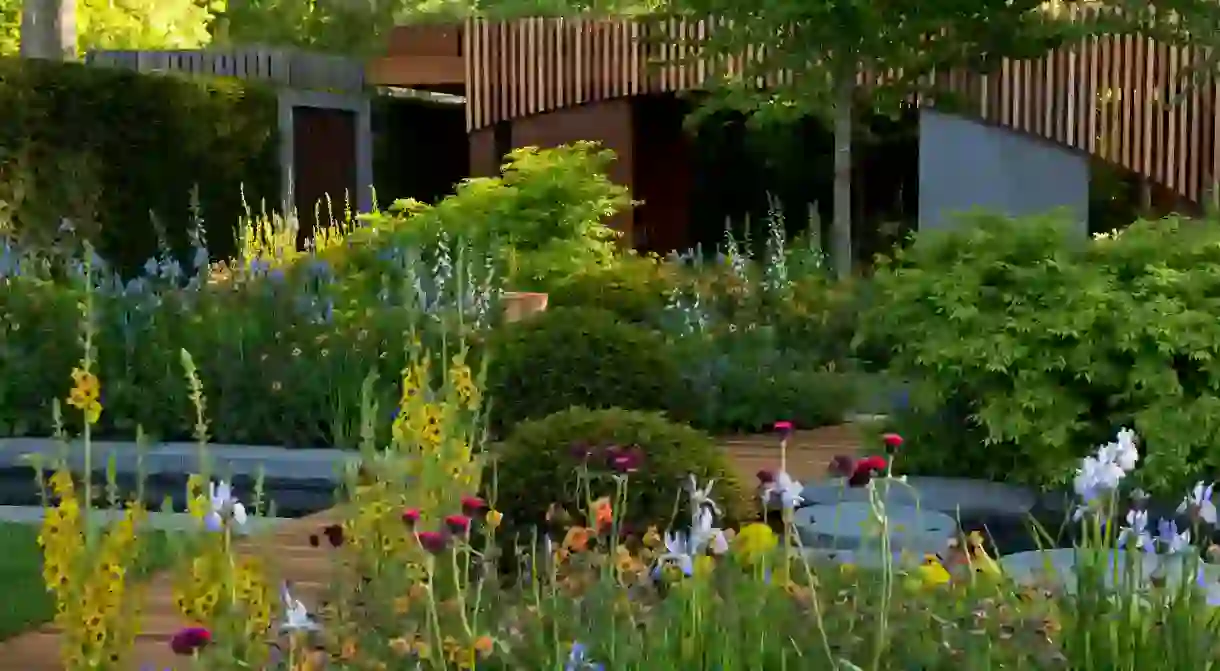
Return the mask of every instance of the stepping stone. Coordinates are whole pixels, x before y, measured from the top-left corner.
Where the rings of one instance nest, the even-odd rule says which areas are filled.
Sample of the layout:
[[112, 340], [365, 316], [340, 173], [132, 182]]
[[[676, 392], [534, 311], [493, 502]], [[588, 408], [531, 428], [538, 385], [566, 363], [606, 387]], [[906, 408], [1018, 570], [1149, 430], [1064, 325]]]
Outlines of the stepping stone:
[[1202, 571], [1202, 583], [1207, 584], [1220, 584], [1220, 564], [1210, 564], [1201, 560], [1197, 547], [1189, 546], [1180, 553], [1173, 555], [1162, 555], [1159, 560], [1158, 569], [1159, 573], [1165, 576], [1166, 582], [1170, 589], [1176, 589], [1184, 578], [1194, 583], [1198, 578], [1198, 573]]
[[[1010, 484], [964, 478], [910, 476], [905, 483], [895, 480], [876, 479], [875, 484], [883, 493], [882, 499], [887, 507], [906, 506], [941, 512], [957, 518], [999, 517], [1026, 518], [1037, 502], [1037, 497], [1032, 491]], [[868, 489], [847, 487], [841, 480], [806, 486], [801, 494], [807, 504], [831, 504], [843, 502], [869, 502]]]
[[1147, 587], [1161, 560], [1157, 555], [1133, 553], [1123, 550], [1078, 550], [1071, 547], [1018, 553], [1001, 557], [999, 562], [1004, 573], [1021, 585], [1048, 584], [1062, 586], [1069, 595], [1077, 590], [1077, 560], [1088, 560], [1088, 552], [1094, 555], [1092, 561], [1102, 563], [1105, 572], [1104, 583], [1107, 588], [1126, 585]]
[[[879, 530], [872, 518], [872, 511], [869, 503], [846, 502], [830, 505], [811, 505], [795, 511], [794, 522], [801, 541], [805, 547], [830, 553], [847, 551], [851, 553], [851, 561], [871, 563], [870, 555], [880, 556], [880, 543]], [[890, 548], [896, 554], [904, 553], [918, 561], [923, 555], [943, 552], [958, 531], [954, 519], [943, 513], [909, 506], [895, 505], [887, 508]]]

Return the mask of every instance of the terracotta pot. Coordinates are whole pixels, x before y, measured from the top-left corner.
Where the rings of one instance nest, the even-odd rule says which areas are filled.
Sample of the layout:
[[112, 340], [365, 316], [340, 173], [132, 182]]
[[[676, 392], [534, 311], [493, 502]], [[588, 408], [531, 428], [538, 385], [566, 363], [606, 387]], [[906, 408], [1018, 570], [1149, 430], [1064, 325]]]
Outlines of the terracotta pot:
[[502, 295], [505, 319], [509, 322], [515, 322], [546, 310], [548, 303], [548, 294], [535, 292], [506, 292]]

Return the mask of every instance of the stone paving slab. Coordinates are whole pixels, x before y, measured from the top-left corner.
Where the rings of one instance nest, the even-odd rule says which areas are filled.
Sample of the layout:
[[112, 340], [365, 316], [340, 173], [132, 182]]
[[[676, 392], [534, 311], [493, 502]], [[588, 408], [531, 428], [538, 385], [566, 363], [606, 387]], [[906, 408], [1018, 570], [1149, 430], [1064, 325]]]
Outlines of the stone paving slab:
[[[905, 484], [896, 481], [889, 483], [889, 492], [885, 502], [889, 506], [910, 506], [941, 512], [951, 516], [974, 517], [1008, 517], [1023, 518], [1028, 515], [1038, 502], [1038, 496], [1028, 489], [1004, 483], [962, 478], [910, 476]], [[802, 494], [807, 504], [863, 503], [868, 501], [868, 489], [847, 487], [840, 481], [815, 484], [805, 487]]]
[[[219, 444], [209, 444], [208, 456], [216, 473], [228, 477], [243, 476], [253, 478], [261, 474], [266, 477], [293, 480], [326, 480], [338, 482], [347, 463], [360, 463], [358, 454], [336, 449], [311, 448], [291, 449], [280, 447]], [[123, 474], [182, 474], [197, 470], [199, 447], [194, 443], [173, 442], [153, 444], [143, 448], [132, 442], [96, 441], [91, 444], [94, 470], [104, 471], [112, 457], [116, 472]], [[67, 453], [69, 465], [76, 471], [84, 471], [84, 456], [81, 443], [77, 440], [66, 445], [53, 439], [37, 438], [0, 438], [0, 469], [29, 466], [32, 455], [39, 455], [49, 461]]]

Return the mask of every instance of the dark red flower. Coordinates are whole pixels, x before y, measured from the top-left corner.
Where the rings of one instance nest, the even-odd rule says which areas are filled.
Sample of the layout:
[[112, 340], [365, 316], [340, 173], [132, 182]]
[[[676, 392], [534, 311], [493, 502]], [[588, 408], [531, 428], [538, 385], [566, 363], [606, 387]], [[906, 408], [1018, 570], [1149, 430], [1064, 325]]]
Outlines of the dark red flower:
[[887, 460], [883, 457], [877, 456], [870, 456], [861, 459], [856, 462], [855, 469], [857, 471], [864, 470], [883, 471], [887, 468], [888, 464]]
[[887, 467], [887, 462], [883, 457], [875, 456], [871, 456], [859, 460], [855, 462], [852, 472], [848, 478], [848, 485], [852, 487], [860, 487], [868, 484], [875, 475], [884, 471]]
[[461, 507], [464, 514], [470, 517], [474, 517], [486, 511], [488, 507], [487, 503], [482, 498], [475, 496], [464, 496], [461, 500]]
[[456, 514], [445, 517], [444, 522], [447, 528], [454, 534], [464, 534], [469, 530], [471, 519], [464, 515]]
[[419, 521], [421, 514], [419, 510], [415, 508], [411, 508], [403, 511], [400, 516], [403, 523], [409, 527], [413, 527]]
[[773, 472], [768, 469], [760, 469], [756, 475], [759, 483], [765, 485], [774, 482], [775, 477]]
[[320, 546], [320, 537], [316, 534], [311, 534], [308, 539], [310, 546], [316, 548]]
[[789, 421], [778, 421], [774, 423], [774, 430], [786, 438], [793, 430], [793, 424]]
[[208, 629], [201, 627], [188, 627], [180, 630], [174, 634], [170, 641], [171, 650], [178, 655], [187, 656], [192, 655], [212, 642], [212, 636]]
[[618, 473], [631, 473], [638, 470], [643, 460], [643, 452], [641, 448], [634, 446], [623, 447], [615, 446], [608, 448], [606, 453], [607, 459], [607, 464], [610, 469]]
[[338, 524], [333, 524], [327, 526], [322, 529], [323, 533], [332, 547], [340, 547], [344, 541], [344, 534], [343, 527]]
[[433, 554], [439, 554], [445, 550], [447, 546], [448, 539], [446, 535], [435, 531], [425, 531], [415, 534], [421, 546], [427, 551]]
[[887, 453], [892, 454], [896, 452], [904, 443], [902, 436], [896, 433], [887, 433], [882, 436], [882, 440], [885, 446]]
[[573, 443], [570, 447], [570, 455], [575, 459], [583, 461], [587, 461], [595, 452], [594, 448], [586, 442], [580, 441]]

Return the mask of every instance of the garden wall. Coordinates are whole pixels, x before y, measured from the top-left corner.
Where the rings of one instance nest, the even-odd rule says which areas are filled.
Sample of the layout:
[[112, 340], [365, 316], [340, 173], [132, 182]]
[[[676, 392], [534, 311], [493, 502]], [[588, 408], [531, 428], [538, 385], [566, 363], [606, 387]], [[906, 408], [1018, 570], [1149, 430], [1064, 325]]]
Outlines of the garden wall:
[[1087, 156], [1045, 141], [979, 122], [930, 110], [920, 110], [919, 176], [919, 226], [921, 230], [950, 226], [955, 213], [980, 208], [1013, 216], [1038, 215], [1057, 208], [1066, 208], [1079, 224], [1082, 235], [1087, 231], [1089, 187], [1089, 165]]

